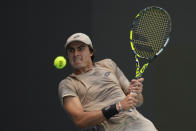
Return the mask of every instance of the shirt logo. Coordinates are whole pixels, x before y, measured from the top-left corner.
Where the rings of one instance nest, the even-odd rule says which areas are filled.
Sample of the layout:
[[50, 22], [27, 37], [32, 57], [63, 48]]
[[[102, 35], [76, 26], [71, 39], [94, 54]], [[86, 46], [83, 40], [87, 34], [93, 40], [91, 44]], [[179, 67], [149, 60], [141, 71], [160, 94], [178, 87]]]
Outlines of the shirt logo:
[[107, 72], [103, 75], [106, 77], [108, 77], [109, 76], [111, 72]]

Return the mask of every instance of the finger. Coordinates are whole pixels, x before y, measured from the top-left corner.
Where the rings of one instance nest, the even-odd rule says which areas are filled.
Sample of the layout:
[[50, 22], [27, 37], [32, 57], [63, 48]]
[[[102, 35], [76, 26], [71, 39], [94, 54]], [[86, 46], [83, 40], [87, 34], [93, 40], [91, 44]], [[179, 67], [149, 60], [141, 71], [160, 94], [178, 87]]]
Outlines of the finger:
[[135, 98], [131, 100], [134, 102], [132, 103], [137, 104], [138, 100], [138, 99]]
[[144, 78], [139, 78], [138, 81], [142, 83], [144, 80]]
[[137, 95], [142, 93], [142, 90], [134, 90], [133, 92], [137, 94]]
[[141, 82], [138, 86], [139, 90], [142, 91], [143, 89], [143, 84]]
[[142, 87], [136, 86], [138, 87], [132, 87], [132, 90], [130, 91], [135, 92], [136, 91], [137, 92], [142, 90]]
[[139, 90], [141, 87], [142, 89], [142, 87], [138, 85], [139, 86], [134, 86], [130, 89], [135, 90]]
[[133, 99], [130, 104], [135, 107], [137, 105], [138, 101], [137, 99]]
[[143, 90], [133, 90], [132, 92], [137, 94], [137, 95], [143, 92], [141, 91]]
[[127, 96], [127, 101], [129, 101], [129, 102], [135, 97], [136, 97], [137, 94], [132, 92], [133, 93]]
[[137, 87], [139, 82], [135, 81], [133, 82], [131, 82], [130, 85], [130, 89], [132, 89], [132, 87]]
[[140, 93], [140, 90], [132, 90], [132, 92], [137, 94]]
[[134, 97], [130, 95], [127, 99], [129, 100], [127, 101], [131, 101], [133, 98]]
[[136, 105], [132, 104], [130, 104], [130, 108], [134, 109]]
[[133, 92], [133, 90], [136, 90], [138, 86], [136, 85], [130, 85], [129, 90], [131, 92]]
[[131, 84], [133, 84], [138, 81], [136, 79], [132, 79], [131, 82]]
[[139, 83], [140, 82], [135, 82], [133, 85], [133, 87], [137, 87]]
[[143, 88], [143, 84], [139, 82], [138, 85], [139, 88]]
[[137, 96], [137, 94], [133, 92], [134, 93], [130, 93], [130, 98], [133, 99], [131, 98], [136, 98]]
[[135, 106], [137, 102], [136, 101], [138, 100], [133, 100], [133, 99], [129, 101], [126, 103], [130, 106], [134, 106], [133, 107]]
[[130, 95], [131, 93], [125, 97], [127, 98], [125, 99], [130, 100], [132, 96]]

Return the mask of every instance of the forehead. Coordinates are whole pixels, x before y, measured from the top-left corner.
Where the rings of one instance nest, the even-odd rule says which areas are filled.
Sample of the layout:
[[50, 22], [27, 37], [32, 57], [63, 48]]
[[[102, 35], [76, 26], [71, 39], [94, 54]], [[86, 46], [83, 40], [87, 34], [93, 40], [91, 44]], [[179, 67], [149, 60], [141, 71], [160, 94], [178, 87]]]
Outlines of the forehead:
[[74, 48], [75, 47], [76, 48], [80, 46], [85, 46], [86, 44], [82, 42], [78, 41], [75, 41], [71, 42], [68, 46], [68, 48]]

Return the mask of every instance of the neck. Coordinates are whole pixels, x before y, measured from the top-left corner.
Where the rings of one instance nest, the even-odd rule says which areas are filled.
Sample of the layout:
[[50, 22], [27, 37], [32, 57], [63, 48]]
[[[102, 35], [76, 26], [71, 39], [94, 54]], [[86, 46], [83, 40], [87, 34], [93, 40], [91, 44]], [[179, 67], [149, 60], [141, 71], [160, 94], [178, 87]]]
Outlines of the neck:
[[74, 69], [74, 74], [78, 75], [84, 73], [88, 72], [89, 71], [93, 68], [93, 63], [88, 64], [86, 67], [85, 67], [78, 69]]

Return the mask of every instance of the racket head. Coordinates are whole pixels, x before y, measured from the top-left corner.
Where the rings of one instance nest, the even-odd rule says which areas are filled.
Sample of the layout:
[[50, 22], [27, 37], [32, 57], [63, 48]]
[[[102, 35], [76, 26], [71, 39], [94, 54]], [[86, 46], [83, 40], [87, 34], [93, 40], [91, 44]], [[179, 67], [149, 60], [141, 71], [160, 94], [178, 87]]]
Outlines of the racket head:
[[130, 32], [130, 40], [131, 47], [134, 53], [137, 57], [144, 58], [148, 60], [151, 60], [160, 54], [166, 46], [169, 40], [169, 38], [171, 30], [171, 18], [167, 12], [162, 8], [155, 6], [150, 6], [140, 11], [133, 20]]

